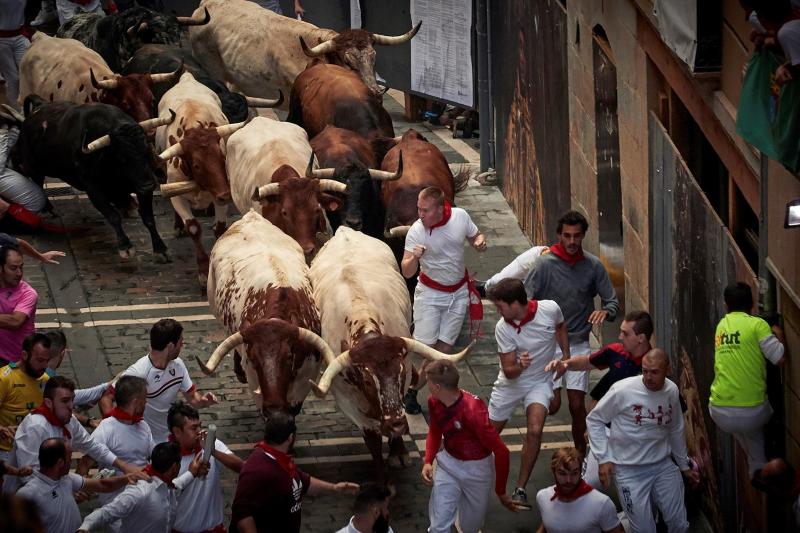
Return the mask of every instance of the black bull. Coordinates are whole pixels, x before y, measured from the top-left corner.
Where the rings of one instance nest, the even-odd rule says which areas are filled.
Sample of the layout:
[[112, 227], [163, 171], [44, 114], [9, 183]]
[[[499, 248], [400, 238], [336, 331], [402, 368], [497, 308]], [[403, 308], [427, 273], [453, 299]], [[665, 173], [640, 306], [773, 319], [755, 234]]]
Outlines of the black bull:
[[[131, 243], [123, 230], [120, 212], [131, 205], [131, 192], [137, 197], [141, 219], [150, 234], [154, 253], [158, 260], [168, 261], [166, 245], [157, 232], [153, 211], [153, 192], [158, 185], [154, 171], [157, 167], [157, 162], [149, 147], [144, 128], [117, 107], [99, 103], [78, 105], [66, 102], [46, 103], [36, 96], [25, 99], [26, 118], [21, 129], [17, 154], [22, 170], [36, 182], [42, 184], [45, 176], [59, 178], [76, 188], [85, 192], [94, 206], [106, 219], [116, 232], [121, 257], [130, 257], [133, 251]], [[105, 136], [109, 144], [86, 154], [87, 144]]]

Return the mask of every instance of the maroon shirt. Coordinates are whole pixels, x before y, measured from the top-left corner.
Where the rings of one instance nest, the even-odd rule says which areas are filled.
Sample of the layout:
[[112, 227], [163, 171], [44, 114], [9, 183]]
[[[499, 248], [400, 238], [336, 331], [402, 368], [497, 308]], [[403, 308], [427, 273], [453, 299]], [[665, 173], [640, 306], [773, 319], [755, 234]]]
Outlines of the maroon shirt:
[[240, 520], [249, 516], [253, 517], [259, 532], [299, 533], [301, 522], [301, 502], [310, 485], [310, 476], [298, 468], [296, 477], [292, 480], [286, 471], [281, 468], [278, 463], [260, 448], [256, 448], [251, 452], [240, 473], [232, 508], [232, 516], [229, 532], [238, 533], [237, 525]]

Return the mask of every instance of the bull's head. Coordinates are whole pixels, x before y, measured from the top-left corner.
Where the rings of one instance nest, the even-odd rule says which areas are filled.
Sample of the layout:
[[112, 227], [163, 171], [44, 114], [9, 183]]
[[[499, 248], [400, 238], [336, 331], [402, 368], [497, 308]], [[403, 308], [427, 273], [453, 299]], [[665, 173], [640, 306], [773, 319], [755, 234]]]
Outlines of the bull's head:
[[342, 374], [342, 378], [364, 394], [365, 404], [370, 406], [371, 412], [364, 414], [370, 419], [379, 420], [382, 433], [389, 437], [403, 435], [407, 430], [407, 423], [402, 399], [411, 373], [411, 363], [407, 356], [412, 351], [431, 361], [442, 359], [458, 362], [470, 351], [474, 342], [457, 354], [446, 354], [413, 339], [404, 337], [375, 336], [363, 339], [354, 347], [338, 356], [333, 363], [328, 365], [318, 384], [312, 383], [317, 396], [325, 397], [337, 375]]
[[339, 168], [324, 168], [314, 169], [314, 155], [312, 154], [306, 172], [307, 178], [330, 179], [344, 183], [348, 192], [345, 204], [344, 225], [358, 231], [362, 230], [365, 216], [365, 210], [375, 208], [374, 203], [379, 190], [374, 182], [399, 180], [402, 175], [403, 169], [402, 154], [401, 152], [397, 170], [393, 172], [367, 168], [358, 162]]
[[396, 45], [405, 43], [415, 36], [421, 25], [420, 21], [416, 26], [406, 33], [399, 36], [388, 36], [377, 34], [361, 29], [352, 29], [344, 30], [331, 39], [309, 48], [301, 36], [300, 39], [301, 48], [306, 55], [313, 58], [319, 58], [330, 64], [334, 64], [351, 69], [359, 74], [365, 84], [374, 95], [380, 97], [384, 91], [377, 85], [374, 69], [376, 52], [373, 45]]
[[[311, 330], [299, 327], [280, 319], [274, 318], [260, 320], [251, 325], [245, 322], [239, 332], [234, 333], [220, 344], [206, 364], [197, 358], [201, 369], [207, 376], [215, 371], [224, 357], [240, 345], [245, 345], [248, 381], [252, 390], [261, 397], [261, 403], [258, 407], [262, 415], [274, 411], [292, 411], [293, 407], [289, 401], [290, 388], [297, 385], [298, 374], [311, 357], [317, 364], [321, 357], [330, 362], [334, 361], [335, 355], [325, 341]], [[318, 367], [314, 366], [314, 373]]]
[[90, 80], [93, 87], [99, 91], [98, 100], [103, 103], [115, 106], [120, 108], [137, 121], [142, 121], [151, 117], [153, 108], [154, 100], [152, 89], [154, 83], [176, 83], [183, 69], [182, 63], [175, 72], [170, 73], [156, 74], [138, 74], [118, 75], [111, 79], [97, 80], [92, 69], [90, 67]]
[[[223, 140], [244, 126], [246, 122], [217, 126], [200, 126], [186, 129], [181, 139], [176, 142], [174, 138], [170, 137], [171, 146], [159, 155], [160, 159], [168, 164], [180, 165], [182, 172], [192, 181], [165, 184], [161, 186], [162, 195], [168, 197], [197, 192], [201, 190], [212, 194], [218, 203], [227, 203], [231, 197], [230, 186], [226, 175], [224, 145]], [[172, 158], [179, 158], [172, 162]]]
[[343, 201], [328, 192], [333, 192], [343, 194], [347, 193], [345, 184], [327, 179], [320, 180], [300, 176], [293, 168], [287, 165], [281, 165], [273, 174], [269, 184], [258, 188], [254, 193], [253, 199], [262, 201], [262, 215], [276, 226], [298, 242], [306, 255], [307, 260], [312, 257], [317, 248], [316, 233], [326, 231], [325, 209], [332, 211], [339, 208]]

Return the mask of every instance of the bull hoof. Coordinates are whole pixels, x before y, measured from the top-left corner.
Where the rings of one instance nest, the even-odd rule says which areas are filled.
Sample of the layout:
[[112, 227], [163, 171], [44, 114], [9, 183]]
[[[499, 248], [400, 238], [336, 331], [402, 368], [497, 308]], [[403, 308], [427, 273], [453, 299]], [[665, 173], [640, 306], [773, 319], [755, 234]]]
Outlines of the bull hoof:
[[132, 246], [131, 248], [123, 249], [118, 250], [119, 256], [124, 259], [130, 259], [134, 257], [135, 255], [135, 250]]
[[173, 262], [169, 255], [165, 252], [155, 252], [154, 255], [154, 259], [157, 264], [165, 264]]

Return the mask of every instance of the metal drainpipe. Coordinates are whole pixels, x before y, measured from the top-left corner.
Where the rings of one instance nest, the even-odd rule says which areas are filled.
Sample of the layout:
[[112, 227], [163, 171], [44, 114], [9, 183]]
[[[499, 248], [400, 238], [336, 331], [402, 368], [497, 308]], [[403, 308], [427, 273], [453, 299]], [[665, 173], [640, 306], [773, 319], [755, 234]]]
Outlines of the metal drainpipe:
[[768, 270], [766, 262], [768, 255], [768, 214], [769, 208], [768, 168], [769, 158], [761, 152], [760, 161], [760, 204], [759, 227], [758, 256], [759, 300], [759, 309], [762, 315], [771, 315], [777, 313], [777, 304], [775, 278]]
[[488, 39], [488, 0], [477, 0], [476, 7], [476, 23], [478, 66], [478, 96], [480, 146], [480, 170], [484, 173], [492, 164], [491, 129], [492, 124], [490, 78], [490, 43]]

